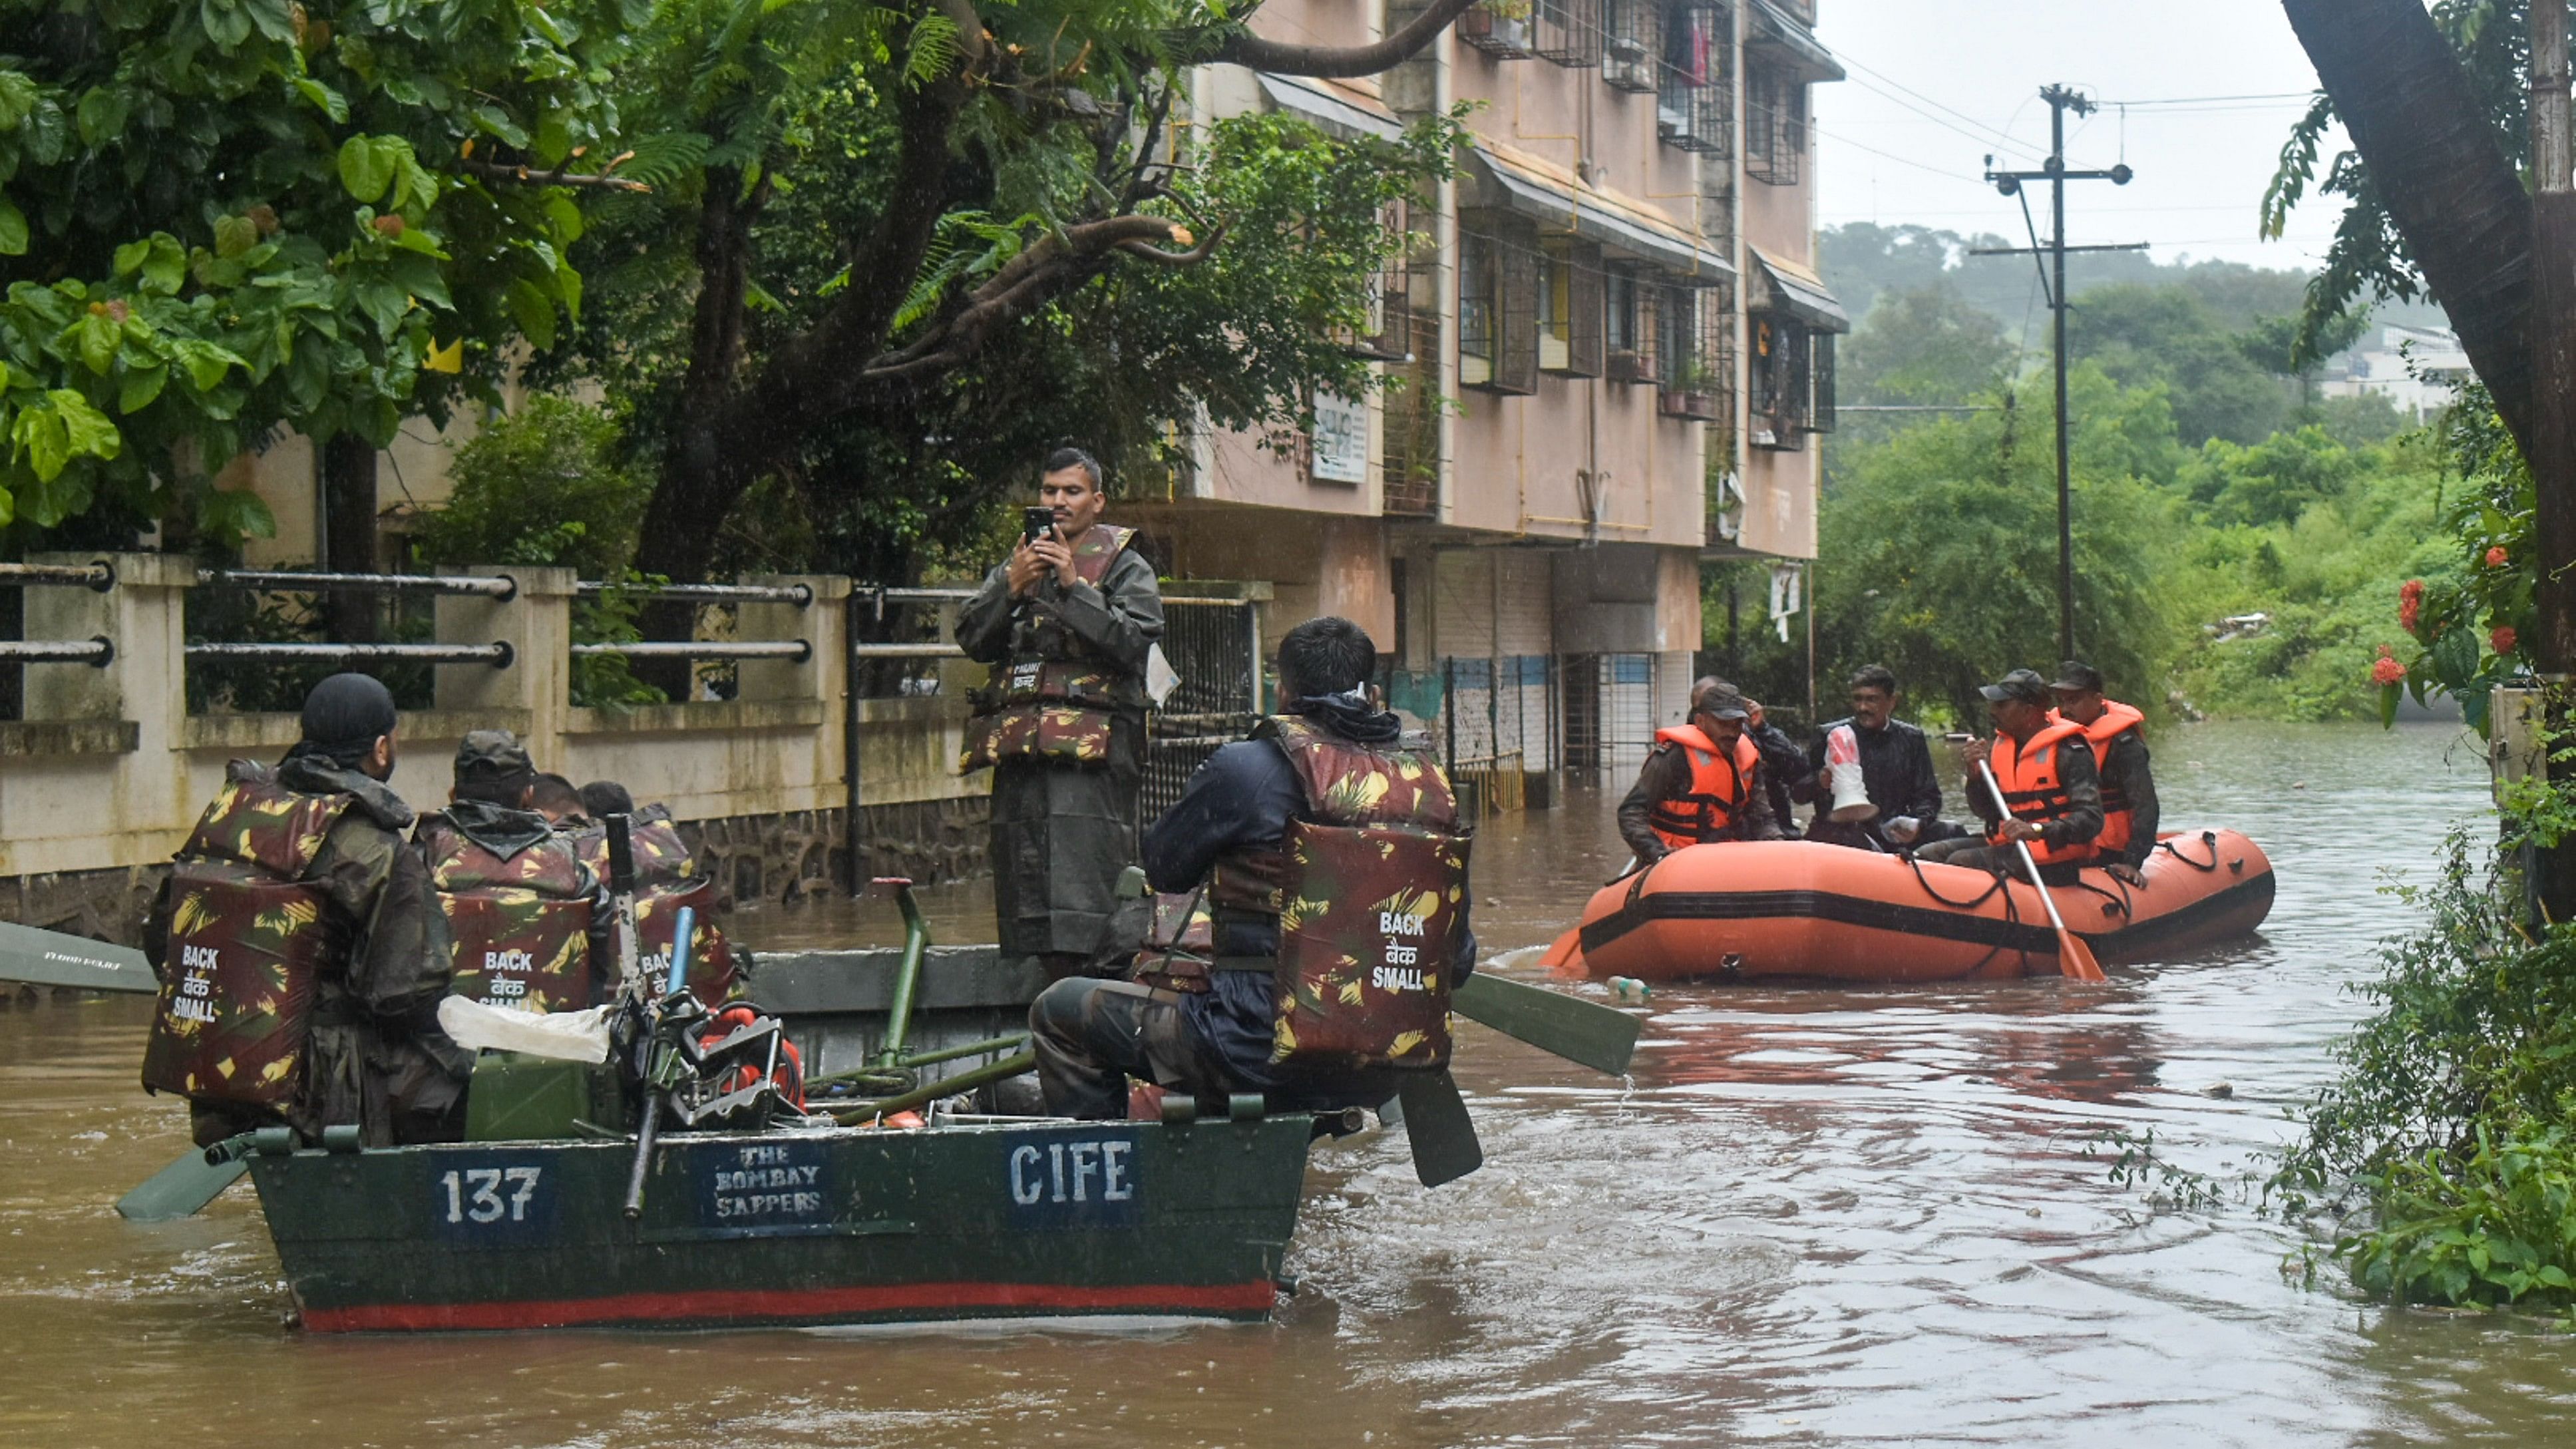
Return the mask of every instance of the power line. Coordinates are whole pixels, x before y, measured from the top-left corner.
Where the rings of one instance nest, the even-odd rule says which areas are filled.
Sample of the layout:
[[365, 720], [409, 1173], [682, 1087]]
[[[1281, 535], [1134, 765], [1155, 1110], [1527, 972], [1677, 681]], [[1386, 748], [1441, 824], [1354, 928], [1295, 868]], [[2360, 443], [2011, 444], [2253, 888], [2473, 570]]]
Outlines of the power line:
[[[1909, 87], [1889, 76], [1870, 67], [1843, 53], [1836, 57], [1849, 67], [1863, 71], [1891, 87], [1957, 119], [1983, 134], [1977, 137], [1981, 144], [1995, 144], [1998, 149], [2010, 149], [2026, 155], [2035, 155], [2035, 148], [2015, 140], [2007, 129], [1998, 129]], [[1990, 143], [1986, 137], [1996, 138]]]
[[1817, 126], [1810, 126], [1817, 134], [1837, 141], [1844, 145], [1936, 175], [1974, 185], [1983, 185], [1976, 178], [1962, 172], [1957, 172], [1880, 149]]
[[2312, 100], [2316, 93], [2312, 90], [2303, 92], [2271, 93], [2145, 99], [2106, 99], [2099, 104], [2137, 108], [2174, 106], [2229, 102], [2296, 100]]

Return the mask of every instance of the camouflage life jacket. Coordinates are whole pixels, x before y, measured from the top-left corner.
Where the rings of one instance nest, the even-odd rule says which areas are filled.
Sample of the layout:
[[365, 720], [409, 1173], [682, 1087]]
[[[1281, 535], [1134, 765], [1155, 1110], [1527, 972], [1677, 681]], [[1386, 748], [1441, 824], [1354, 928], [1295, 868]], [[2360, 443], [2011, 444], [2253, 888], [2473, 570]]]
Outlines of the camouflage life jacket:
[[1453, 965], [1463, 934], [1469, 839], [1460, 829], [1451, 785], [1427, 749], [1405, 742], [1383, 749], [1347, 741], [1293, 717], [1264, 720], [1255, 736], [1277, 739], [1294, 768], [1305, 795], [1305, 817], [1292, 821], [1278, 850], [1233, 854], [1219, 861], [1209, 892], [1228, 911], [1276, 914], [1279, 920], [1273, 1065], [1294, 1069], [1438, 1068], [1447, 1062]]
[[423, 816], [416, 834], [452, 938], [452, 991], [486, 1005], [544, 1012], [581, 1009], [592, 1004], [594, 995], [587, 936], [591, 918], [589, 887], [578, 856], [559, 838], [550, 837], [505, 857], [466, 834], [444, 812]]
[[[666, 806], [652, 805], [630, 816], [630, 846], [636, 875], [635, 900], [639, 968], [650, 981], [666, 982], [679, 909], [686, 906], [695, 910], [688, 984], [702, 1003], [714, 1004], [730, 998], [737, 987], [740, 973], [726, 937], [713, 920], [720, 901], [714, 882], [701, 874], [695, 858], [679, 834]], [[566, 837], [600, 880], [611, 880], [606, 826], [588, 821]]]
[[237, 760], [227, 767], [227, 781], [175, 859], [167, 955], [141, 1074], [146, 1090], [178, 1092], [196, 1100], [283, 1109], [299, 1096], [319, 973], [346, 949], [347, 933], [317, 888], [301, 880], [354, 796], [304, 794], [278, 785], [272, 769]]
[[[1114, 721], [1119, 710], [1141, 708], [1141, 695], [1126, 674], [1104, 663], [1050, 658], [1034, 654], [1016, 654], [1000, 666], [989, 685], [974, 694], [975, 712], [966, 725], [958, 772], [965, 774], [1017, 757], [1084, 766], [1104, 766], [1108, 762]], [[1073, 547], [1073, 565], [1078, 578], [1098, 588], [1136, 533], [1130, 529], [1095, 523]]]

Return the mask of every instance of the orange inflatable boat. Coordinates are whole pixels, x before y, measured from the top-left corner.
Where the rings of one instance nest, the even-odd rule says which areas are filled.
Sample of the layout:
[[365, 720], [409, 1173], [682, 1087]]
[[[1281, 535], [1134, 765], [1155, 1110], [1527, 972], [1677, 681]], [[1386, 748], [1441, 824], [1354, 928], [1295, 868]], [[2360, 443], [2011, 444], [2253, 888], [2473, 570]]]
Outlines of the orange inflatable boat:
[[[1978, 870], [1805, 841], [1711, 843], [1685, 848], [1597, 892], [1577, 927], [1556, 941], [1544, 959], [1559, 975], [1903, 982], [2057, 974], [2057, 941], [2035, 888]], [[2068, 926], [2105, 962], [2158, 959], [2250, 933], [2266, 918], [2274, 897], [2273, 869], [2258, 845], [2235, 831], [2164, 833], [2134, 887], [2099, 869], [2082, 870], [2080, 882], [2051, 890]]]

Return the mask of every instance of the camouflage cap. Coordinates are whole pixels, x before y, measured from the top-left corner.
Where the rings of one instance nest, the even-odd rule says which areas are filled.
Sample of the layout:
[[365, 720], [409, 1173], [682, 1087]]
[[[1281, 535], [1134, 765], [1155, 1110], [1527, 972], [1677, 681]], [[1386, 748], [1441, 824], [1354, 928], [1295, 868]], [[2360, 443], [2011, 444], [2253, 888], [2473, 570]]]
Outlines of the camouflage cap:
[[2050, 701], [2048, 685], [2036, 671], [2025, 668], [2011, 670], [1995, 683], [1980, 687], [1980, 694], [1989, 702], [2000, 702], [2009, 699], [2036, 705], [2048, 705]]
[[460, 783], [481, 781], [494, 782], [533, 778], [535, 773], [532, 760], [522, 743], [512, 732], [505, 730], [475, 730], [466, 734], [455, 756], [454, 769], [455, 779]]

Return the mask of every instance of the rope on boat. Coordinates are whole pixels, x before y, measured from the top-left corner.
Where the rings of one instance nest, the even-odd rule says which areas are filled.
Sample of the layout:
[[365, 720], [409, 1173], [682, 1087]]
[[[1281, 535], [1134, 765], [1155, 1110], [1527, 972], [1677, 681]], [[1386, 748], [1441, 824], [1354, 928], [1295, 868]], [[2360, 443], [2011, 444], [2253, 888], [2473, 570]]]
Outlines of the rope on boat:
[[2159, 840], [2157, 848], [2164, 851], [2183, 863], [2203, 873], [2214, 873], [2218, 868], [2219, 862], [2215, 832], [2204, 830], [2199, 836], [2209, 852], [2208, 862], [2195, 861], [2183, 854], [2171, 840]]
[[[2001, 874], [1991, 874], [1988, 889], [1971, 900], [1958, 901], [1945, 897], [1928, 881], [1913, 851], [1901, 851], [1896, 856], [1908, 865], [1919, 885], [1934, 901], [1955, 910], [1972, 911], [1999, 892], [2003, 893], [2005, 921], [2009, 926], [2021, 924], [2018, 903], [2007, 890], [2008, 878]], [[1968, 975], [1981, 971], [2003, 947], [1991, 946]], [[2020, 957], [2023, 975], [2029, 974], [2027, 949], [2014, 947]]]

